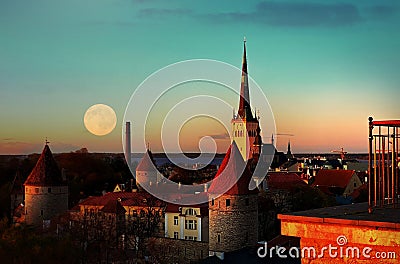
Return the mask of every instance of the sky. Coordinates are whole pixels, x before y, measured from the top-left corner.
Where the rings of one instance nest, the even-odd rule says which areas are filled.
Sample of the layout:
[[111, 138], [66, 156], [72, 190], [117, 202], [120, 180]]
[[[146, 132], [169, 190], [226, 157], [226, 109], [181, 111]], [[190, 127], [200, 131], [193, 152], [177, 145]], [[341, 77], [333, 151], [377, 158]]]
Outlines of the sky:
[[[133, 92], [149, 75], [170, 64], [189, 59], [213, 59], [240, 67], [243, 49], [243, 37], [246, 37], [249, 74], [263, 90], [271, 106], [276, 124], [278, 150], [285, 150], [290, 139], [293, 152], [328, 152], [342, 147], [348, 152], [367, 152], [367, 118], [372, 115], [376, 120], [399, 119], [400, 77], [398, 70], [400, 66], [400, 2], [396, 0], [353, 0], [349, 1], [321, 0], [249, 1], [107, 0], [35, 0], [0, 0], [0, 154], [27, 154], [41, 151], [47, 136], [53, 152], [73, 151], [85, 147], [92, 152], [122, 152], [122, 124], [125, 110]], [[87, 109], [94, 104], [107, 104], [115, 110], [117, 118], [116, 130], [105, 136], [95, 136], [84, 127], [83, 118]], [[204, 121], [197, 122], [191, 121], [182, 131], [181, 147], [187, 151], [196, 151], [199, 133], [224, 133], [216, 124], [211, 131], [204, 131]], [[160, 147], [153, 143], [153, 151], [159, 151]], [[270, 135], [263, 135], [264, 141], [268, 143]], [[237, 90], [240, 86], [240, 76], [237, 76]], [[136, 130], [133, 123], [132, 134]], [[293, 134], [288, 136], [278, 134]]]

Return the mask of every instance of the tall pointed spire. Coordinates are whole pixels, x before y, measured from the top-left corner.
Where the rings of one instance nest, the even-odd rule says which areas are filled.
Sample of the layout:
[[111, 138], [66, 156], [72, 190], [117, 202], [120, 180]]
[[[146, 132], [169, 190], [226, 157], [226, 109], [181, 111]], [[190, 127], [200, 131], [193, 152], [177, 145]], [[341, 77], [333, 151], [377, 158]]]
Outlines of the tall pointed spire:
[[252, 120], [253, 116], [250, 105], [249, 89], [248, 80], [247, 60], [246, 53], [246, 40], [244, 37], [244, 48], [242, 64], [242, 74], [241, 81], [240, 100], [239, 104], [238, 115], [243, 119]]
[[288, 151], [286, 155], [289, 159], [292, 158], [293, 158], [292, 149], [291, 151], [290, 144], [290, 140], [289, 138], [288, 147]]

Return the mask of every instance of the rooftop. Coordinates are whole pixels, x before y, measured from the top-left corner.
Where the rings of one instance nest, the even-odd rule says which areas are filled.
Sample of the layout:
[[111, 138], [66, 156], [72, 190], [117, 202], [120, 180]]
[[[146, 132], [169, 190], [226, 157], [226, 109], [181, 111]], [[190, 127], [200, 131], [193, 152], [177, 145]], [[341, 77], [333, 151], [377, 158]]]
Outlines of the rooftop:
[[62, 178], [61, 172], [56, 162], [48, 145], [46, 144], [34, 168], [28, 177], [24, 184], [26, 185], [39, 186], [59, 186], [65, 184]]
[[321, 169], [323, 170], [319, 170], [312, 185], [313, 186], [319, 186], [338, 187], [345, 188], [349, 182], [355, 172], [354, 170], [335, 170]]
[[268, 175], [267, 180], [268, 184], [268, 188], [275, 189], [287, 189], [289, 190], [297, 186], [306, 186], [307, 184], [308, 183], [304, 182], [298, 174], [294, 172], [269, 172]]
[[[235, 141], [233, 141], [227, 152], [225, 157], [221, 164], [219, 169], [208, 191], [209, 193], [214, 194], [222, 194], [235, 195], [252, 194], [257, 193], [257, 189], [249, 190], [249, 185], [252, 175], [248, 167], [244, 161], [237, 146]], [[225, 191], [228, 187], [229, 189]]]
[[278, 218], [283, 221], [287, 220], [297, 222], [308, 223], [306, 222], [321, 223], [340, 224], [356, 226], [375, 227], [400, 230], [400, 208], [393, 208], [393, 205], [374, 209], [373, 213], [368, 213], [368, 203], [359, 203], [355, 204], [330, 207], [310, 210], [285, 214], [279, 214]]
[[163, 206], [163, 202], [154, 197], [150, 194], [146, 192], [109, 192], [102, 196], [91, 196], [78, 204], [81, 206], [105, 206], [109, 203], [118, 201], [120, 198], [122, 206], [149, 206], [149, 202], [153, 206], [157, 207], [158, 206]]

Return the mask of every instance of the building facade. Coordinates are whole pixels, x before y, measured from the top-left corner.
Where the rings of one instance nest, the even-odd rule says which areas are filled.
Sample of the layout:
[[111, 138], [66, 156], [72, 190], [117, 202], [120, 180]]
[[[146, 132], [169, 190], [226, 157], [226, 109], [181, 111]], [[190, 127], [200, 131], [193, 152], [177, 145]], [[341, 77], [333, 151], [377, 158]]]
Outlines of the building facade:
[[208, 214], [208, 208], [207, 204], [200, 205], [186, 206], [181, 206], [173, 204], [169, 204], [166, 209], [165, 216], [165, 237], [179, 239], [208, 242], [208, 225], [209, 221]]

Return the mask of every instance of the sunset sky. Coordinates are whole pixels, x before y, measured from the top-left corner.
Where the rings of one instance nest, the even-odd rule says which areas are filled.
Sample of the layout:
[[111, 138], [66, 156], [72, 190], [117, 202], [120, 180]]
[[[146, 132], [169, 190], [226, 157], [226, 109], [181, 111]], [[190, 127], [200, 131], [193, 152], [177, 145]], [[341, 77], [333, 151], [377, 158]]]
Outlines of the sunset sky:
[[[372, 116], [376, 119], [400, 119], [400, 108], [398, 104], [400, 96], [400, 2], [396, 0], [335, 1], [331, 0], [242, 1], [114, 0], [71, 0], [67, 1], [49, 0], [0, 0], [0, 154], [24, 154], [41, 151], [47, 136], [54, 152], [72, 151], [84, 147], [93, 152], [122, 152], [122, 119], [129, 99], [136, 88], [147, 76], [167, 65], [188, 59], [210, 59], [222, 61], [240, 68], [243, 48], [243, 37], [246, 36], [249, 74], [261, 87], [268, 99], [275, 117], [277, 133], [295, 136], [277, 136], [278, 149], [285, 150], [289, 138], [294, 152], [328, 152], [341, 147], [350, 152], [367, 152], [367, 117]], [[88, 132], [82, 121], [87, 108], [95, 104], [107, 104], [115, 110], [117, 117], [117, 126], [111, 134], [99, 137]], [[204, 124], [193, 122], [181, 132], [183, 149], [196, 151], [198, 135], [192, 136], [195, 131], [203, 133]], [[237, 76], [237, 90], [240, 90], [240, 76]], [[158, 145], [152, 144], [153, 151], [159, 151]], [[270, 135], [263, 135], [264, 141], [268, 142]], [[212, 134], [219, 133], [213, 124]]]

